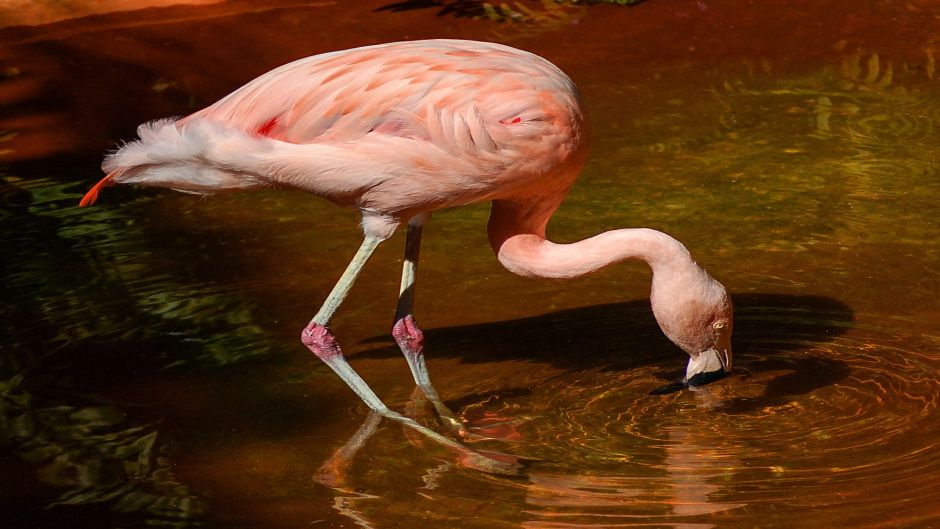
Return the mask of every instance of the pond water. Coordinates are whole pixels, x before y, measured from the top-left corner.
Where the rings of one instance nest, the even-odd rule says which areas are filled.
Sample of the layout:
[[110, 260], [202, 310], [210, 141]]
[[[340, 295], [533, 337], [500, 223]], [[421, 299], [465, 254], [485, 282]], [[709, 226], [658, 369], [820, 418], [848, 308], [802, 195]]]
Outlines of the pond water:
[[[493, 9], [480, 2], [233, 2], [119, 3], [102, 12], [99, 3], [0, 11], [0, 205], [4, 282], [0, 307], [0, 500], [4, 527], [367, 527], [567, 528], [940, 527], [939, 371], [940, 367], [940, 177], [939, 6], [930, 0], [805, 1], [651, 0], [634, 7], [520, 2]], [[491, 475], [464, 468], [448, 450], [396, 422], [380, 421], [296, 339], [360, 243], [356, 214], [302, 193], [268, 192], [200, 198], [156, 190], [109, 188], [95, 208], [78, 210], [78, 198], [99, 177], [100, 156], [145, 120], [192, 112], [274, 66], [305, 55], [379, 42], [436, 37], [495, 40], [538, 53], [558, 64], [579, 84], [594, 125], [592, 156], [582, 177], [548, 228], [552, 239], [569, 242], [615, 227], [648, 226], [674, 234], [733, 294], [736, 310], [734, 375], [696, 391], [648, 395], [681, 374], [687, 358], [661, 335], [648, 309], [649, 271], [632, 262], [568, 282], [525, 280], [502, 270], [487, 245], [485, 204], [437, 213], [425, 232], [416, 311], [427, 334], [428, 370], [443, 399], [464, 420], [466, 446], [527, 458], [521, 476]], [[439, 428], [388, 333], [397, 295], [403, 238], [400, 234], [380, 249], [332, 324], [353, 365], [391, 407]]]

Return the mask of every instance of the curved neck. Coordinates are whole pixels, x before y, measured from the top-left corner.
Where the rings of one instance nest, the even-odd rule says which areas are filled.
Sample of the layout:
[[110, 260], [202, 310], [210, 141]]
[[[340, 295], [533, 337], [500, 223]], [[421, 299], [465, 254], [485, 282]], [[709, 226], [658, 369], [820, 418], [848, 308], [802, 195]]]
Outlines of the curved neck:
[[700, 271], [687, 249], [678, 241], [662, 232], [645, 228], [611, 230], [580, 241], [568, 244], [557, 244], [545, 239], [545, 226], [558, 205], [533, 201], [524, 203], [495, 200], [488, 227], [490, 243], [500, 262], [511, 272], [524, 276], [552, 278], [570, 278], [580, 276], [628, 259], [641, 259], [650, 266], [654, 274], [672, 275]]

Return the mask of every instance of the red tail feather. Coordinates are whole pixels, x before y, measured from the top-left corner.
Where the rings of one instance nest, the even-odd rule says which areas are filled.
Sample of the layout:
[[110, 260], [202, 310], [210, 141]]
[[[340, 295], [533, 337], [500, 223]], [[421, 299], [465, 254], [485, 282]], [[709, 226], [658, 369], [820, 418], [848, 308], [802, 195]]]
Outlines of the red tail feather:
[[115, 171], [108, 174], [94, 185], [82, 198], [79, 204], [79, 207], [84, 207], [91, 206], [97, 199], [99, 193], [102, 188], [113, 184], [111, 181], [112, 177], [118, 172]]

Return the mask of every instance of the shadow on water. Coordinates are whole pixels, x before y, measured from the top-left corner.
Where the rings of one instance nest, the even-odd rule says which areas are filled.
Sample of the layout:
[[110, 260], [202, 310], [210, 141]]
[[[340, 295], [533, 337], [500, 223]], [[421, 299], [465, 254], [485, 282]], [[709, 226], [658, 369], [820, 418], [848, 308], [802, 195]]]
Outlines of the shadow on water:
[[[648, 300], [633, 300], [627, 302], [587, 306], [513, 320], [425, 330], [429, 358], [457, 358], [466, 363], [485, 363], [509, 360], [522, 360], [544, 363], [570, 371], [588, 370], [623, 371], [646, 366], [657, 366], [656, 376], [668, 381], [680, 378], [684, 372], [686, 356], [664, 337], [650, 311]], [[772, 404], [834, 384], [848, 376], [851, 371], [845, 362], [820, 355], [815, 346], [832, 341], [853, 326], [854, 311], [839, 300], [823, 296], [750, 293], [733, 295], [735, 310], [735, 333], [733, 341], [737, 377], [750, 378], [762, 373], [775, 373], [774, 377], [764, 383], [764, 393], [760, 397], [731, 401], [724, 411], [734, 413]], [[401, 355], [393, 344], [358, 354], [359, 358], [388, 358]], [[381, 335], [368, 339], [363, 343], [380, 343], [390, 339]], [[525, 390], [517, 389], [505, 390], [515, 393]]]
[[[385, 11], [398, 12], [426, 9], [437, 9], [435, 14], [440, 17], [449, 16], [473, 18], [487, 17], [502, 21], [527, 22], [531, 16], [540, 14], [529, 6], [524, 11], [514, 10], [504, 3], [479, 0], [404, 0], [390, 3], [375, 10], [379, 12]], [[630, 6], [637, 5], [647, 0], [594, 0], [582, 3], [589, 5], [607, 3], [613, 3]], [[554, 7], [550, 4], [544, 4], [543, 8], [549, 11]], [[571, 5], [578, 2], [570, 2]]]

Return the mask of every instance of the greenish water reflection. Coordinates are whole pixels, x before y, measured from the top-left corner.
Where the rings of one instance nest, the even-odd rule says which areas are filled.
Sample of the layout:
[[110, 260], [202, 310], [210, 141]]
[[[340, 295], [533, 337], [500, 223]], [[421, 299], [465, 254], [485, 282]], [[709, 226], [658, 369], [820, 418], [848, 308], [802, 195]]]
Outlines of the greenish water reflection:
[[[74, 208], [75, 185], [44, 179], [25, 180], [10, 176], [4, 178], [3, 206], [5, 234], [2, 332], [5, 337], [0, 372], [0, 445], [35, 466], [37, 479], [61, 492], [47, 507], [60, 508], [70, 505], [104, 505], [118, 512], [143, 512], [167, 523], [190, 519], [204, 512], [204, 501], [175, 479], [170, 466], [167, 443], [159, 437], [159, 425], [128, 419], [124, 407], [97, 393], [96, 385], [143, 371], [216, 367], [263, 355], [269, 349], [259, 328], [251, 322], [251, 305], [239, 295], [193, 277], [167, 273], [160, 263], [177, 262], [183, 253], [191, 253], [185, 241], [160, 238], [142, 222], [116, 208], [79, 216]], [[147, 198], [132, 202], [137, 214], [147, 208]]]

